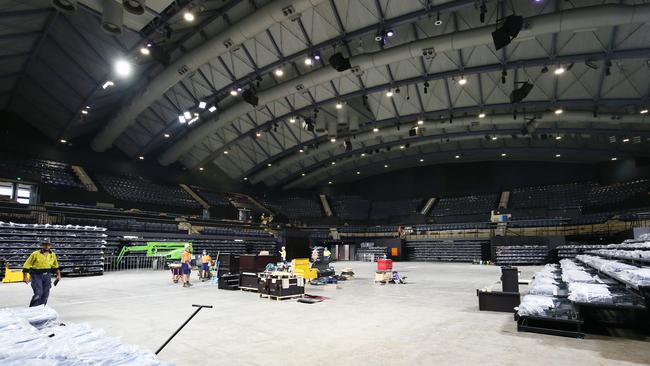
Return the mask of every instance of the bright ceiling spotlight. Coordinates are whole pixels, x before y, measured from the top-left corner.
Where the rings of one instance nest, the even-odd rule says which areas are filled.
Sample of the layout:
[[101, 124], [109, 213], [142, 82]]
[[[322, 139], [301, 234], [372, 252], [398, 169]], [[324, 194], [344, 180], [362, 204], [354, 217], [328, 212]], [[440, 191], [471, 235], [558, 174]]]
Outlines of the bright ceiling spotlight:
[[505, 157], [508, 155], [506, 153], [502, 153], [501, 156], [501, 157]]
[[556, 154], [555, 156], [556, 158], [560, 158], [561, 156], [561, 154]]
[[333, 181], [328, 181], [328, 185], [329, 183], [331, 186], [332, 182]]
[[559, 135], [554, 138], [557, 140], [561, 140], [562, 138], [562, 136], [559, 136]]
[[486, 114], [482, 112], [480, 114], [479, 112], [478, 118], [485, 118], [486, 116]]
[[140, 49], [140, 53], [143, 55], [150, 55], [150, 51], [149, 48], [145, 47], [141, 47]]
[[301, 176], [305, 176], [305, 173], [301, 173]]
[[190, 11], [186, 11], [183, 15], [183, 19], [188, 22], [193, 22], [195, 19], [195, 15]]
[[108, 80], [102, 85], [102, 89], [106, 89], [115, 85], [114, 84], [112, 81]]
[[270, 163], [268, 163], [267, 166], [270, 167], [273, 165]]
[[558, 67], [554, 70], [554, 74], [556, 75], [560, 75], [564, 73], [567, 70], [564, 67], [560, 66]]
[[202, 171], [205, 169], [202, 167], [200, 167], [199, 170]]
[[375, 127], [374, 129], [373, 127], [373, 132], [378, 132], [379, 130], [379, 129]]
[[184, 116], [186, 120], [190, 120], [192, 118], [192, 114], [188, 111], [186, 111], [183, 113], [183, 117]]
[[275, 70], [275, 75], [279, 77], [283, 76], [284, 75], [284, 71], [281, 69], [279, 68]]
[[388, 90], [386, 93], [386, 97], [391, 97], [393, 96], [393, 92], [392, 90]]
[[359, 175], [361, 174], [360, 171], [357, 171], [356, 174]]
[[384, 165], [384, 168], [388, 168], [388, 165]]
[[466, 84], [467, 82], [467, 78], [466, 80], [464, 76], [461, 76], [461, 77], [458, 82], [460, 86], [461, 85], [462, 86]]
[[313, 64], [313, 61], [311, 57], [306, 57], [304, 61], [305, 65], [310, 66]]
[[455, 155], [455, 159], [459, 159], [460, 157], [460, 155]]
[[405, 147], [406, 146], [403, 145], [399, 146], [400, 149], [404, 149]]
[[170, 138], [170, 134], [166, 133], [164, 135], [165, 138]]
[[333, 161], [332, 163], [331, 161], [331, 165], [335, 165], [337, 163]]
[[290, 123], [294, 123], [296, 122], [296, 118], [295, 117], [291, 117], [289, 120]]
[[424, 121], [422, 120], [418, 120], [417, 123], [419, 125], [423, 125], [424, 123]]
[[114, 66], [114, 71], [117, 76], [123, 78], [129, 77], [132, 73], [132, 64], [128, 61], [125, 59], [119, 59], [115, 61]]
[[628, 138], [624, 138], [623, 137], [622, 142], [626, 143], [630, 141], [630, 139]]
[[201, 109], [205, 109], [205, 108], [207, 105], [207, 103], [203, 101], [200, 101], [198, 107]]
[[393, 37], [395, 34], [393, 30], [389, 30], [386, 32], [386, 36], [389, 37]]
[[238, 91], [234, 89], [230, 91], [230, 95], [232, 96], [236, 96], [238, 95]]
[[217, 109], [217, 107], [213, 105], [214, 106], [209, 107], [208, 110], [208, 111], [212, 113], [216, 111]]
[[341, 102], [337, 102], [336, 105], [336, 109], [342, 109], [343, 107], [343, 103]]
[[139, 156], [139, 160], [144, 160], [144, 156]]
[[85, 115], [89, 114], [88, 113], [88, 111], [86, 110], [82, 110], [81, 113]]
[[246, 181], [249, 179], [246, 177], [244, 177], [243, 180]]
[[228, 150], [224, 150], [223, 152], [224, 154], [228, 154], [229, 153]]
[[560, 109], [556, 109], [554, 113], [557, 115], [559, 115], [563, 113], [563, 111], [560, 107]]
[[301, 153], [305, 152], [303, 151], [305, 150], [301, 148], [299, 151]]
[[612, 156], [611, 161], [617, 161], [617, 157], [613, 157]]
[[63, 139], [61, 139], [60, 142], [64, 144], [67, 143], [67, 140]]
[[331, 140], [329, 140], [333, 143], [334, 143], [336, 142], [336, 138], [331, 138]]
[[440, 13], [438, 13], [436, 19], [434, 23], [435, 26], [439, 26], [443, 24], [443, 22], [440, 18]]
[[256, 132], [256, 137], [261, 137], [262, 136], [260, 132]]
[[648, 109], [644, 109], [640, 111], [640, 114], [647, 114], [648, 113]]
[[361, 157], [365, 157], [365, 155], [367, 154], [363, 153], [362, 152]]
[[497, 140], [498, 138], [498, 136], [492, 136], [491, 139], [493, 140]]
[[179, 122], [183, 124], [187, 122], [186, 118], [182, 115], [179, 115]]
[[419, 159], [420, 162], [424, 162], [424, 159]]

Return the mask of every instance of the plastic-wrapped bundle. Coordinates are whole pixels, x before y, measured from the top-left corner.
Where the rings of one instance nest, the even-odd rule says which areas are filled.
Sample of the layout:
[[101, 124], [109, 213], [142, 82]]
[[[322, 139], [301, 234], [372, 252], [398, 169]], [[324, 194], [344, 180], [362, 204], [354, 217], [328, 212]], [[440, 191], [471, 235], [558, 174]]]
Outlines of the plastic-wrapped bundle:
[[41, 306], [22, 308], [14, 308], [0, 309], [0, 313], [7, 317], [11, 317], [24, 320], [33, 326], [39, 329], [43, 328], [56, 322], [58, 318], [58, 313], [50, 307], [41, 305]]
[[530, 294], [536, 295], [553, 296], [557, 295], [559, 289], [557, 285], [552, 284], [548, 283], [538, 283], [540, 284], [536, 284], [532, 285], [529, 291]]
[[554, 308], [555, 304], [552, 297], [543, 296], [535, 295], [525, 295], [520, 304], [516, 309], [519, 315], [524, 316], [528, 316], [543, 315], [546, 310]]
[[625, 280], [637, 286], [650, 286], [650, 268], [636, 268], [638, 269], [626, 270], [620, 272], [620, 277]]
[[612, 296], [607, 286], [602, 284], [594, 284], [573, 282], [569, 284], [569, 295], [568, 299], [575, 302], [588, 303], [612, 303], [613, 301]]
[[590, 282], [594, 282], [594, 278], [588, 273], [582, 269], [573, 269], [563, 270], [562, 274], [562, 278], [564, 282], [570, 283], [577, 282], [585, 283]]

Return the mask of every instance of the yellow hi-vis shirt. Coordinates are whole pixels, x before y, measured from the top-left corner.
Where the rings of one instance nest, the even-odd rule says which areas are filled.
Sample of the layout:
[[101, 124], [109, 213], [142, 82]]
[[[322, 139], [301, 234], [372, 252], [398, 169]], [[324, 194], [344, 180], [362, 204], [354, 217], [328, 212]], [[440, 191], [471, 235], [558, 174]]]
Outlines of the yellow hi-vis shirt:
[[202, 258], [202, 263], [210, 263], [211, 259], [212, 258], [208, 255], [203, 255]]
[[30, 269], [39, 270], [45, 270], [58, 269], [59, 266], [56, 254], [50, 251], [45, 253], [40, 250], [36, 250], [31, 254], [25, 262], [23, 266], [23, 271], [29, 271]]

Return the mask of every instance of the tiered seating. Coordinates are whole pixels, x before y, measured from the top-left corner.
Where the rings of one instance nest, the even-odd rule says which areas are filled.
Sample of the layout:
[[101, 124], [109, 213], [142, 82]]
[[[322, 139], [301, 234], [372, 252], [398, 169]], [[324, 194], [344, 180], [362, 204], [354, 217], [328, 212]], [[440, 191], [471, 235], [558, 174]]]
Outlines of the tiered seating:
[[559, 259], [574, 259], [577, 255], [593, 251], [598, 249], [602, 249], [607, 247], [607, 245], [599, 244], [588, 244], [570, 243], [566, 243], [568, 244], [561, 245], [556, 248]]
[[228, 194], [219, 193], [207, 190], [194, 186], [190, 187], [210, 205], [210, 206], [227, 207], [231, 206], [231, 203], [227, 195]]
[[24, 179], [37, 181], [49, 186], [68, 188], [75, 188], [84, 189], [83, 184], [78, 180], [69, 164], [53, 161], [36, 159], [22, 158], [12, 158], [4, 156], [0, 158], [0, 174], [14, 178], [18, 176]]
[[441, 198], [431, 212], [431, 216], [452, 216], [461, 215], [484, 214], [489, 214], [491, 210], [495, 209], [497, 202], [497, 194], [486, 194], [482, 195], [475, 195], [456, 197]]
[[580, 207], [586, 198], [589, 191], [597, 186], [590, 182], [584, 182], [582, 183], [574, 183], [532, 187], [514, 188], [511, 192], [509, 207], [514, 209], [543, 207], [552, 209], [557, 208]]
[[0, 258], [4, 259], [9, 267], [13, 269], [20, 269], [30, 254], [40, 248], [39, 243], [45, 240], [54, 243], [54, 251], [57, 255], [61, 272], [67, 275], [94, 275], [103, 273], [103, 257], [106, 240], [105, 229], [89, 226], [25, 224], [21, 224], [0, 222]]
[[409, 241], [405, 243], [405, 248], [407, 255], [407, 259], [411, 261], [425, 261], [448, 262], [476, 262], [482, 260], [482, 245], [489, 245], [489, 241], [479, 240], [452, 239], [450, 240], [438, 240], [416, 241]]
[[121, 231], [131, 231], [154, 232], [179, 232], [178, 224], [141, 221], [133, 219], [106, 219], [84, 218], [71, 217], [66, 219], [67, 223], [75, 225], [92, 225], [106, 228], [110, 230]]
[[535, 265], [544, 264], [548, 256], [548, 248], [544, 245], [516, 245], [514, 246], [498, 246], [496, 249], [496, 254], [495, 263], [499, 265]]
[[356, 196], [333, 196], [330, 200], [333, 212], [339, 218], [345, 220], [364, 220], [368, 219], [370, 207], [370, 201]]
[[618, 183], [602, 186], [598, 186], [591, 189], [586, 198], [585, 204], [591, 206], [599, 206], [622, 202], [639, 194], [646, 192], [650, 189], [650, 181], [646, 179]]
[[98, 175], [97, 180], [106, 192], [116, 198], [124, 201], [137, 202], [164, 206], [175, 207], [200, 208], [200, 205], [186, 192], [179, 187], [163, 185], [154, 183], [138, 178]]
[[412, 199], [410, 200], [380, 201], [372, 202], [370, 218], [375, 219], [383, 219], [391, 217], [398, 217], [416, 214], [422, 203], [422, 199]]
[[278, 211], [290, 219], [311, 218], [317, 218], [323, 216], [321, 205], [316, 196], [304, 194], [288, 194], [278, 196], [261, 198], [260, 201], [267, 207], [269, 207], [277, 212]]

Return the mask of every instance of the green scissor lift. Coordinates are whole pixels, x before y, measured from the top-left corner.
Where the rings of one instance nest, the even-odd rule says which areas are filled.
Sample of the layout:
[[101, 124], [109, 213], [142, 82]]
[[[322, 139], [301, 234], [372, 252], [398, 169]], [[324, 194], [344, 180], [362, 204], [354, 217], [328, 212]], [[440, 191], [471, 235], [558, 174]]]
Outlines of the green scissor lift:
[[186, 244], [190, 246], [190, 252], [192, 252], [192, 244], [185, 242], [147, 242], [146, 245], [132, 246], [123, 246], [116, 260], [116, 264], [120, 263], [123, 257], [128, 254], [143, 255], [148, 257], [159, 256], [163, 256], [168, 260], [180, 260]]

